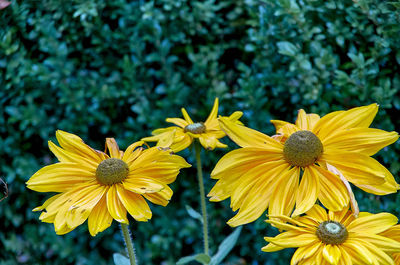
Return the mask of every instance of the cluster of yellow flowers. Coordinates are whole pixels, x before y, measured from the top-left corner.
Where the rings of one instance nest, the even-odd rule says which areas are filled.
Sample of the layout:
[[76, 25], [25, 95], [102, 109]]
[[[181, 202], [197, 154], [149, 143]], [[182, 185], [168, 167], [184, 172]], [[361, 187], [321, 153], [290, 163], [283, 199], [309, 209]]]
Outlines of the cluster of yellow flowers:
[[[241, 148], [228, 153], [220, 159], [211, 174], [212, 178], [218, 180], [208, 195], [211, 201], [221, 201], [231, 197], [231, 208], [238, 213], [227, 222], [233, 227], [256, 221], [268, 208], [269, 223], [283, 232], [275, 237], [264, 237], [269, 244], [261, 249], [267, 252], [290, 248], [298, 248], [292, 257], [291, 264], [306, 265], [355, 265], [368, 264], [373, 265], [400, 264], [400, 226], [396, 217], [389, 213], [373, 214], [359, 211], [350, 183], [368, 193], [383, 195], [397, 192], [400, 187], [390, 172], [371, 156], [384, 147], [397, 141], [398, 133], [369, 128], [378, 110], [377, 104], [354, 108], [346, 111], [336, 111], [321, 117], [316, 114], [306, 114], [304, 110], [300, 110], [295, 124], [277, 120], [271, 121], [276, 129], [276, 135], [271, 137], [243, 125], [239, 120], [241, 111], [226, 117], [218, 117], [218, 99], [216, 99], [210, 115], [205, 122], [193, 122], [186, 110], [182, 109], [183, 118], [169, 118], [165, 121], [177, 125], [153, 131], [153, 135], [131, 145], [123, 153], [113, 138], [107, 138], [105, 152], [92, 149], [77, 136], [63, 131], [57, 131], [56, 135], [60, 147], [49, 141], [49, 147], [60, 162], [45, 167], [36, 172], [27, 183], [28, 188], [41, 192], [59, 192], [33, 211], [43, 211], [39, 218], [44, 222], [53, 223], [57, 234], [68, 233], [88, 219], [89, 232], [93, 236], [109, 227], [114, 219], [121, 223], [128, 223], [127, 212], [137, 221], [146, 221], [153, 216], [145, 199], [155, 204], [166, 206], [173, 193], [168, 184], [174, 182], [181, 168], [191, 167], [183, 158], [174, 154], [190, 146], [196, 138], [206, 150], [228, 147], [218, 140], [226, 135]], [[146, 142], [157, 142], [156, 147], [148, 147]]]

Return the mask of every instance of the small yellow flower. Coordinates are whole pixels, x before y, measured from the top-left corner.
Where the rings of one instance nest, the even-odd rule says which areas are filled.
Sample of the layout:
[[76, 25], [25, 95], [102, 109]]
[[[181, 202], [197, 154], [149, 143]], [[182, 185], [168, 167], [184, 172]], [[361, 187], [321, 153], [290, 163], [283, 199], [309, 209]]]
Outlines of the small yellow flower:
[[211, 201], [220, 201], [231, 197], [231, 208], [239, 213], [227, 222], [232, 226], [236, 226], [254, 221], [268, 208], [269, 215], [299, 215], [310, 209], [318, 199], [328, 210], [337, 211], [342, 209], [349, 204], [349, 191], [339, 176], [343, 176], [349, 182], [369, 193], [381, 195], [395, 192], [400, 188], [391, 173], [377, 161], [370, 157], [384, 147], [396, 141], [398, 137], [397, 132], [388, 132], [378, 129], [368, 128], [377, 113], [378, 108], [376, 104], [346, 110], [333, 112], [321, 118], [316, 114], [307, 114], [300, 109], [295, 125], [282, 121], [272, 121], [277, 129], [277, 135], [272, 137], [233, 122], [223, 117], [219, 119], [221, 128], [235, 142], [242, 148], [230, 152], [220, 159], [210, 176], [218, 181], [209, 194]]
[[[397, 241], [398, 242], [400, 242], [400, 225], [396, 225], [381, 233], [379, 234], [382, 236], [390, 238]], [[400, 265], [400, 252], [392, 254], [396, 265]]]
[[60, 162], [45, 167], [36, 172], [27, 182], [27, 188], [40, 192], [56, 192], [60, 193], [45, 201], [43, 205], [32, 210], [35, 211], [43, 211], [39, 218], [42, 222], [53, 223], [57, 234], [64, 234], [70, 232], [88, 219], [89, 232], [93, 236], [109, 227], [113, 219], [122, 223], [128, 223], [127, 212], [138, 221], [146, 221], [152, 217], [152, 213], [145, 199], [155, 204], [166, 206], [171, 198], [173, 192], [168, 185], [174, 181], [181, 168], [191, 166], [181, 157], [173, 154], [169, 151], [156, 147], [145, 149], [141, 147], [144, 143], [140, 141], [129, 146], [125, 152], [120, 151], [116, 141], [112, 138], [106, 138], [106, 153], [93, 149], [84, 143], [81, 138], [73, 134], [58, 130], [56, 134], [60, 147], [49, 141], [49, 147]]
[[[174, 152], [178, 152], [186, 148], [191, 145], [194, 139], [198, 139], [203, 147], [209, 150], [214, 150], [216, 147], [221, 148], [226, 148], [227, 146], [218, 140], [226, 135], [220, 128], [217, 117], [218, 113], [218, 98], [216, 98], [211, 112], [205, 122], [193, 122], [187, 112], [184, 108], [181, 109], [184, 119], [178, 118], [168, 118], [165, 120], [178, 126], [157, 129], [152, 132], [154, 136], [143, 138], [142, 141], [152, 142], [156, 140], [157, 146], [164, 147], [170, 147]], [[242, 114], [241, 112], [235, 112], [229, 117], [226, 118], [233, 122], [237, 123]]]
[[329, 213], [319, 205], [314, 205], [304, 216], [293, 218], [282, 216], [273, 216], [273, 220], [266, 221], [281, 230], [287, 231], [280, 234], [275, 237], [267, 237], [263, 238], [270, 244], [262, 248], [262, 251], [269, 252], [277, 251], [286, 248], [298, 248], [291, 259], [291, 265], [309, 265], [314, 264], [329, 265], [395, 265], [391, 254], [400, 251], [400, 243], [392, 239], [388, 236], [378, 235], [383, 231], [387, 230], [395, 225], [399, 221], [394, 215], [387, 213], [372, 214], [364, 212], [357, 218], [346, 208], [341, 211], [335, 212], [329, 211]]

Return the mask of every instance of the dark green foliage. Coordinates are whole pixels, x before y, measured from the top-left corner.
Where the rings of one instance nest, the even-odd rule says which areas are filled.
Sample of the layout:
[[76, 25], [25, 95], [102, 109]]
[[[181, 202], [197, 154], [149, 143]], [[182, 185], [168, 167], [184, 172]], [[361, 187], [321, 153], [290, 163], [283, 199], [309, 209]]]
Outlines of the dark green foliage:
[[[252, 0], [218, 1], [214, 0], [102, 1], [14, 0], [10, 6], [0, 11], [0, 156], [1, 176], [9, 185], [10, 196], [0, 203], [0, 264], [112, 264], [112, 253], [123, 251], [122, 238], [116, 224], [94, 238], [90, 237], [85, 224], [65, 236], [56, 236], [51, 224], [41, 223], [31, 209], [41, 204], [50, 196], [27, 190], [24, 183], [39, 168], [57, 161], [47, 148], [47, 140], [53, 140], [57, 128], [75, 133], [96, 149], [104, 149], [104, 137], [115, 137], [122, 148], [160, 127], [166, 127], [165, 117], [180, 117], [180, 107], [186, 107], [194, 119], [204, 120], [210, 111], [215, 96], [221, 97], [220, 114], [227, 115], [236, 110], [244, 111], [243, 120], [248, 126], [273, 135], [270, 119], [294, 120], [299, 107], [322, 115], [334, 110], [344, 109], [376, 102], [380, 104], [380, 110], [372, 127], [400, 131], [400, 2], [376, 0]], [[199, 223], [187, 213], [185, 205], [199, 209], [195, 167], [183, 171], [172, 187], [175, 192], [169, 207], [153, 207], [153, 219], [147, 223], [130, 222], [141, 264], [173, 264], [181, 257], [201, 252], [202, 244]], [[262, 236], [276, 234], [277, 230], [264, 223], [263, 217], [242, 229], [239, 242], [224, 264], [288, 264], [293, 251], [287, 250], [274, 253], [264, 253], [259, 250], [265, 243]], [[228, 202], [208, 203], [212, 252], [217, 252], [217, 246], [232, 230], [225, 222], [233, 215]], [[388, 211], [399, 216], [400, 195], [378, 197], [355, 190], [361, 209], [373, 212]], [[398, 181], [400, 144], [396, 143], [384, 149], [375, 157], [389, 168]], [[206, 172], [210, 172], [218, 159], [229, 150], [218, 150], [214, 152], [203, 152]], [[206, 190], [210, 190], [215, 182], [206, 174]], [[190, 150], [181, 153], [194, 165]]]

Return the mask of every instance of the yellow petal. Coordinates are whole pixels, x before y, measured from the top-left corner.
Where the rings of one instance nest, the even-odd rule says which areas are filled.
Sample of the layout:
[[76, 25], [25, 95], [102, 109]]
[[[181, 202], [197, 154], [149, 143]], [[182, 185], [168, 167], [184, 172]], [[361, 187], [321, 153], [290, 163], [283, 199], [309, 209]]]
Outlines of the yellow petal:
[[[193, 141], [193, 139], [189, 134], [178, 131], [176, 131], [175, 134], [174, 142], [170, 147], [172, 151], [176, 153], [180, 151], [185, 149], [191, 145]], [[179, 134], [183, 134], [183, 136], [179, 138]]]
[[377, 234], [386, 230], [395, 225], [398, 221], [397, 217], [392, 214], [388, 213], [380, 213], [366, 216], [361, 216], [357, 218], [352, 222], [348, 225], [347, 230], [350, 232], [362, 233]]
[[319, 178], [316, 177], [316, 175], [311, 174], [309, 169], [306, 167], [303, 174], [298, 191], [296, 199], [296, 206], [295, 210], [291, 216], [297, 216], [310, 210], [314, 205], [317, 199], [320, 189]]
[[64, 193], [59, 194], [53, 201], [49, 202], [46, 206], [46, 211], [41, 214], [39, 218], [41, 221], [49, 223], [53, 223], [56, 215], [63, 206], [69, 201], [71, 201], [71, 197], [74, 197], [74, 194], [81, 194], [82, 190], [86, 187], [86, 185], [84, 186], [80, 185], [80, 186], [74, 188]]
[[308, 246], [299, 247], [296, 251], [292, 257], [291, 262], [290, 264], [293, 265], [303, 264], [304, 263], [299, 263], [311, 257], [313, 257], [322, 246], [322, 243], [320, 242], [315, 242], [315, 243], [307, 245]]
[[322, 204], [327, 208], [332, 211], [338, 211], [343, 209], [349, 202], [349, 196], [347, 190], [345, 186], [342, 182], [339, 177], [321, 167], [317, 166], [309, 166], [310, 172], [314, 177], [319, 178], [320, 184], [320, 191], [318, 197]]
[[357, 187], [367, 192], [372, 193], [378, 195], [384, 195], [392, 193], [396, 193], [400, 188], [400, 186], [395, 180], [392, 174], [385, 167], [381, 165], [382, 171], [385, 172], [385, 181], [383, 184], [377, 185], [371, 185], [357, 184]]
[[294, 248], [306, 246], [315, 243], [319, 241], [316, 235], [312, 233], [306, 233], [294, 230], [286, 232], [280, 234], [275, 237], [264, 237], [264, 239], [268, 242], [270, 242], [280, 247], [287, 248]]
[[348, 265], [355, 264], [352, 262], [352, 258], [351, 256], [342, 245], [338, 245], [339, 248], [341, 253], [341, 259], [339, 261], [339, 265]]
[[283, 164], [282, 161], [268, 161], [270, 162], [261, 163], [255, 166], [248, 170], [236, 181], [231, 181], [233, 185], [230, 191], [231, 195], [231, 207], [233, 211], [238, 210], [242, 204], [244, 200], [248, 195], [250, 190], [260, 181], [265, 182], [263, 183], [269, 182], [274, 180], [271, 176], [276, 168], [277, 168]]
[[214, 150], [216, 147], [225, 148], [228, 146], [224, 144], [223, 144], [218, 141], [216, 137], [207, 133], [203, 134], [201, 134], [201, 136], [199, 138], [201, 144], [205, 149], [210, 150]]
[[184, 128], [189, 124], [186, 120], [179, 118], [167, 118], [166, 121], [170, 123], [172, 123], [182, 128]]
[[132, 162], [133, 163], [128, 164], [131, 173], [141, 168], [147, 168], [151, 167], [156, 166], [157, 163], [164, 162], [170, 163], [170, 167], [177, 168], [175, 167], [181, 168], [188, 167], [192, 166], [189, 164], [181, 157], [172, 153], [171, 150], [166, 150], [162, 148], [158, 147], [151, 147], [151, 148], [143, 150], [139, 157]]
[[347, 225], [355, 219], [354, 215], [352, 211], [349, 211], [349, 206], [344, 207], [341, 211], [329, 211], [328, 216], [329, 216], [329, 220], [335, 221], [340, 223], [347, 227]]
[[68, 151], [75, 153], [81, 156], [86, 157], [91, 160], [95, 161], [99, 163], [103, 160], [107, 158], [107, 156], [102, 152], [96, 150], [92, 148], [85, 144], [81, 138], [73, 134], [59, 130], [57, 130], [56, 135], [58, 141], [61, 147]]
[[108, 211], [113, 218], [114, 219], [119, 222], [128, 224], [129, 223], [126, 215], [127, 214], [127, 210], [126, 209], [120, 200], [116, 190], [116, 185], [111, 185], [107, 193], [107, 200], [106, 202]]
[[328, 215], [325, 209], [320, 206], [321, 205], [315, 204], [310, 210], [306, 212], [308, 218], [309, 217], [314, 219], [319, 223], [321, 223], [328, 220]]
[[398, 224], [383, 232], [380, 235], [393, 239], [399, 242], [400, 242], [400, 224]]
[[216, 119], [218, 114], [218, 97], [216, 97], [214, 103], [214, 104], [210, 113], [206, 121], [205, 122], [206, 125], [211, 122], [211, 121]]
[[192, 124], [194, 123], [190, 117], [187, 112], [184, 108], [181, 108], [181, 111], [184, 117], [184, 118], [188, 124]]
[[378, 110], [378, 104], [371, 104], [371, 105], [354, 108], [346, 111], [338, 111], [330, 113], [321, 118], [314, 126], [313, 131], [322, 141], [329, 136], [338, 132], [342, 130], [358, 127], [362, 127], [366, 128], [370, 126]]
[[48, 141], [49, 148], [51, 152], [55, 155], [60, 162], [68, 162], [79, 163], [81, 167], [85, 168], [88, 170], [96, 170], [97, 167], [99, 163], [96, 161], [92, 160], [89, 158], [70, 151], [65, 150], [60, 147], [59, 147], [52, 142]]
[[117, 192], [118, 196], [120, 200], [127, 210], [132, 217], [138, 221], [146, 221], [152, 217], [152, 213], [148, 205], [142, 196], [129, 191], [125, 190], [121, 184], [116, 184]]
[[248, 195], [243, 201], [240, 208], [238, 213], [232, 218], [227, 222], [231, 226], [236, 226], [251, 222], [259, 218], [266, 209], [270, 201], [272, 193], [276, 188], [279, 181], [273, 181], [290, 169], [286, 164], [283, 164], [268, 172], [270, 174], [266, 174], [266, 178], [260, 178], [256, 184], [252, 188], [248, 193]]
[[376, 259], [377, 260], [377, 264], [382, 265], [395, 265], [393, 258], [379, 248], [369, 242], [363, 242], [366, 247]]
[[166, 187], [162, 190], [158, 192], [154, 193], [148, 193], [141, 195], [150, 201], [151, 202], [158, 205], [166, 206], [171, 198], [173, 194], [173, 192], [168, 186], [164, 186]]
[[266, 247], [265, 245], [261, 250], [264, 252], [273, 252], [277, 251], [285, 249], [283, 248], [285, 247], [281, 247], [274, 244], [273, 243], [269, 243]]
[[107, 153], [107, 148], [110, 155], [112, 158], [116, 158], [121, 159], [122, 157], [117, 143], [115, 139], [113, 138], [106, 138], [106, 151]]
[[285, 121], [279, 120], [270, 120], [270, 121], [274, 126], [276, 130], [276, 133], [278, 133], [278, 132], [283, 126], [288, 125], [294, 125], [290, 123]]
[[83, 223], [89, 216], [92, 210], [103, 196], [107, 190], [106, 186], [100, 185], [96, 185], [88, 191], [88, 193], [75, 202], [69, 207], [67, 212], [65, 216], [66, 220], [68, 226], [72, 228], [76, 227]]
[[107, 207], [106, 200], [106, 196], [103, 196], [102, 198], [93, 209], [90, 214], [88, 218], [88, 225], [89, 231], [92, 236], [96, 236], [97, 234], [98, 233], [103, 231], [111, 225], [112, 223], [113, 218], [112, 217], [109, 213]]
[[368, 156], [361, 154], [350, 152], [340, 151], [336, 151], [338, 152], [324, 153], [320, 159], [321, 161], [325, 161], [330, 164], [337, 168], [344, 176], [348, 181], [356, 185], [379, 185], [385, 183], [385, 178], [387, 173], [385, 168], [376, 160]]
[[139, 168], [131, 171], [127, 178], [131, 183], [136, 178], [144, 178], [148, 180], [146, 181], [153, 180], [157, 183], [169, 184], [176, 180], [176, 176], [177, 176], [181, 167], [173, 163], [163, 162], [158, 162], [160, 163], [155, 163], [143, 168]]
[[144, 145], [144, 141], [139, 141], [132, 144], [126, 149], [122, 158], [122, 160], [126, 162], [126, 163], [129, 162], [133, 161], [136, 157], [134, 158], [132, 158], [133, 155], [137, 155], [138, 154], [137, 152], [135, 153], [134, 151], [139, 148], [143, 145]]
[[237, 144], [242, 147], [258, 147], [279, 150], [283, 150], [283, 145], [276, 141], [272, 138], [262, 133], [244, 126], [240, 125], [226, 117], [220, 117], [219, 120], [221, 129], [227, 134], [229, 138]]
[[269, 208], [269, 215], [290, 215], [294, 207], [299, 183], [300, 167], [294, 167], [284, 174], [278, 177], [280, 178], [279, 183], [272, 193]]
[[361, 241], [354, 238], [349, 238], [341, 245], [351, 257], [353, 262], [353, 264], [378, 265], [379, 265], [377, 261], [375, 256], [366, 248], [364, 242]]
[[[230, 174], [235, 171], [239, 167], [245, 171], [259, 164], [270, 161], [284, 161], [283, 152], [284, 151], [266, 147], [262, 148], [246, 147], [238, 149], [232, 151], [223, 156], [218, 162], [211, 174], [211, 178], [219, 178], [221, 174]], [[247, 165], [247, 167], [243, 168], [244, 166]]]
[[327, 244], [329, 245], [325, 245], [322, 250], [322, 254], [325, 260], [329, 262], [329, 264], [334, 265], [338, 265], [339, 261], [341, 257], [341, 253], [339, 247], [335, 245], [333, 245]]
[[[69, 216], [71, 208], [74, 204], [80, 202], [83, 198], [83, 200], [93, 192], [99, 188], [99, 186], [97, 183], [93, 185], [88, 185], [81, 188], [83, 189], [75, 189], [74, 192], [70, 192], [66, 200], [63, 201], [63, 204], [59, 204], [56, 200], [45, 209], [49, 212], [53, 211], [56, 212], [54, 220], [54, 224], [55, 230], [58, 234], [62, 230], [64, 230], [66, 226], [73, 229], [84, 221], [87, 217], [81, 222], [75, 225], [75, 223], [69, 225], [70, 221]], [[57, 209], [50, 209], [53, 207], [58, 204], [58, 207]]]
[[398, 132], [387, 132], [382, 130], [371, 128], [350, 128], [352, 129], [343, 130], [323, 140], [323, 145], [325, 150], [334, 149], [338, 149], [352, 152], [356, 152], [364, 154], [370, 156], [375, 154], [384, 147], [396, 142], [399, 137]]
[[36, 191], [43, 192], [62, 192], [70, 190], [74, 186], [85, 183], [95, 180], [95, 174], [84, 169], [79, 164], [67, 162], [61, 162], [44, 167], [35, 173], [26, 183], [28, 188]]
[[125, 189], [135, 193], [141, 194], [148, 193], [152, 193], [161, 191], [164, 187], [165, 185], [153, 179], [149, 178], [145, 178], [138, 176], [136, 177], [129, 177], [124, 180], [122, 184]]
[[[371, 233], [365, 234], [367, 233], [357, 233], [356, 237], [359, 239], [370, 243], [377, 247], [383, 251], [390, 253], [400, 253], [400, 241], [395, 241], [394, 238], [391, 238], [387, 236], [377, 235]], [[400, 237], [400, 235], [397, 236]]]
[[270, 219], [264, 222], [269, 223], [273, 226], [281, 230], [288, 230], [286, 231], [294, 230], [302, 232], [309, 232], [317, 229], [315, 225], [310, 225], [306, 223], [300, 222], [300, 218], [292, 218], [285, 215], [276, 215], [274, 216], [269, 216]]
[[301, 108], [298, 112], [298, 114], [296, 122], [296, 126], [300, 128], [302, 130], [309, 130], [311, 131], [315, 125], [319, 120], [320, 119], [319, 115], [315, 114], [306, 114], [306, 112], [302, 109]]
[[46, 200], [43, 204], [43, 205], [37, 207], [32, 210], [33, 211], [42, 211], [44, 209], [50, 204], [60, 197], [63, 194], [58, 194], [56, 195], [55, 195]]

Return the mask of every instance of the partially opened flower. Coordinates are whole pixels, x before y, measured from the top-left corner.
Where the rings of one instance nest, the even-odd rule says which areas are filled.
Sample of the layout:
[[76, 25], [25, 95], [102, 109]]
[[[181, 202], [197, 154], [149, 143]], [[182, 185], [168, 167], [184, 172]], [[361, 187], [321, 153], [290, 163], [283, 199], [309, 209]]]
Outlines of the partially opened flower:
[[341, 211], [335, 212], [329, 211], [329, 213], [319, 205], [314, 205], [303, 217], [292, 218], [284, 216], [273, 216], [274, 220], [267, 220], [266, 222], [270, 223], [279, 229], [287, 231], [273, 237], [267, 237], [263, 238], [270, 244], [262, 248], [262, 251], [269, 252], [277, 251], [286, 248], [298, 248], [291, 259], [291, 265], [306, 265], [310, 264], [333, 265], [395, 265], [391, 254], [400, 251], [400, 243], [386, 236], [378, 235], [383, 231], [387, 230], [397, 224], [398, 220], [395, 216], [389, 213], [381, 213], [377, 214], [363, 213], [357, 218], [346, 208]]
[[[400, 242], [400, 225], [396, 225], [381, 233], [379, 234], [382, 236], [390, 238], [397, 241], [398, 242]], [[393, 257], [396, 265], [400, 265], [400, 252], [398, 252], [393, 254]]]
[[[203, 147], [209, 150], [213, 150], [217, 147], [222, 149], [228, 147], [217, 139], [223, 138], [226, 135], [220, 128], [217, 117], [218, 113], [218, 98], [216, 98], [211, 112], [205, 122], [193, 122], [187, 112], [184, 108], [181, 109], [184, 119], [178, 118], [168, 118], [165, 120], [178, 126], [157, 129], [152, 132], [153, 136], [144, 138], [141, 140], [150, 142], [157, 141], [157, 146], [164, 147], [170, 147], [174, 152], [178, 152], [186, 148], [191, 145], [194, 139], [198, 139]], [[237, 122], [242, 115], [242, 112], [234, 112], [228, 119], [233, 122]]]
[[168, 184], [174, 181], [181, 168], [191, 167], [182, 157], [173, 154], [168, 150], [157, 147], [146, 149], [142, 148], [143, 142], [137, 142], [129, 146], [125, 152], [120, 151], [116, 142], [113, 138], [106, 138], [106, 153], [93, 149], [84, 143], [78, 136], [59, 130], [56, 134], [60, 147], [49, 141], [49, 148], [53, 152], [60, 162], [45, 167], [36, 172], [27, 182], [27, 187], [38, 192], [57, 192], [60, 193], [50, 198], [41, 206], [34, 209], [34, 211], [46, 210], [39, 217], [44, 222], [53, 223], [57, 234], [63, 234], [68, 233], [88, 219], [89, 232], [93, 236], [109, 227], [114, 219], [121, 223], [128, 223], [127, 212], [137, 221], [146, 221], [152, 217], [152, 213], [145, 199], [155, 204], [166, 206], [173, 193]]
[[333, 112], [321, 118], [315, 114], [306, 114], [303, 110], [299, 111], [296, 124], [292, 124], [282, 121], [272, 121], [277, 129], [277, 135], [272, 137], [233, 122], [223, 117], [219, 119], [221, 128], [235, 142], [242, 148], [230, 152], [222, 157], [211, 174], [212, 178], [219, 180], [208, 195], [211, 201], [220, 201], [231, 197], [231, 207], [234, 211], [239, 210], [237, 214], [227, 222], [232, 226], [236, 226], [254, 221], [268, 208], [269, 215], [299, 215], [310, 209], [315, 203], [317, 199], [327, 208], [333, 211], [339, 211], [349, 203], [349, 182], [353, 184], [367, 192], [380, 195], [396, 192], [400, 188], [391, 173], [377, 161], [370, 157], [384, 147], [396, 141], [398, 137], [397, 132], [388, 132], [378, 129], [368, 128], [377, 113], [378, 108], [376, 104], [346, 110]]

